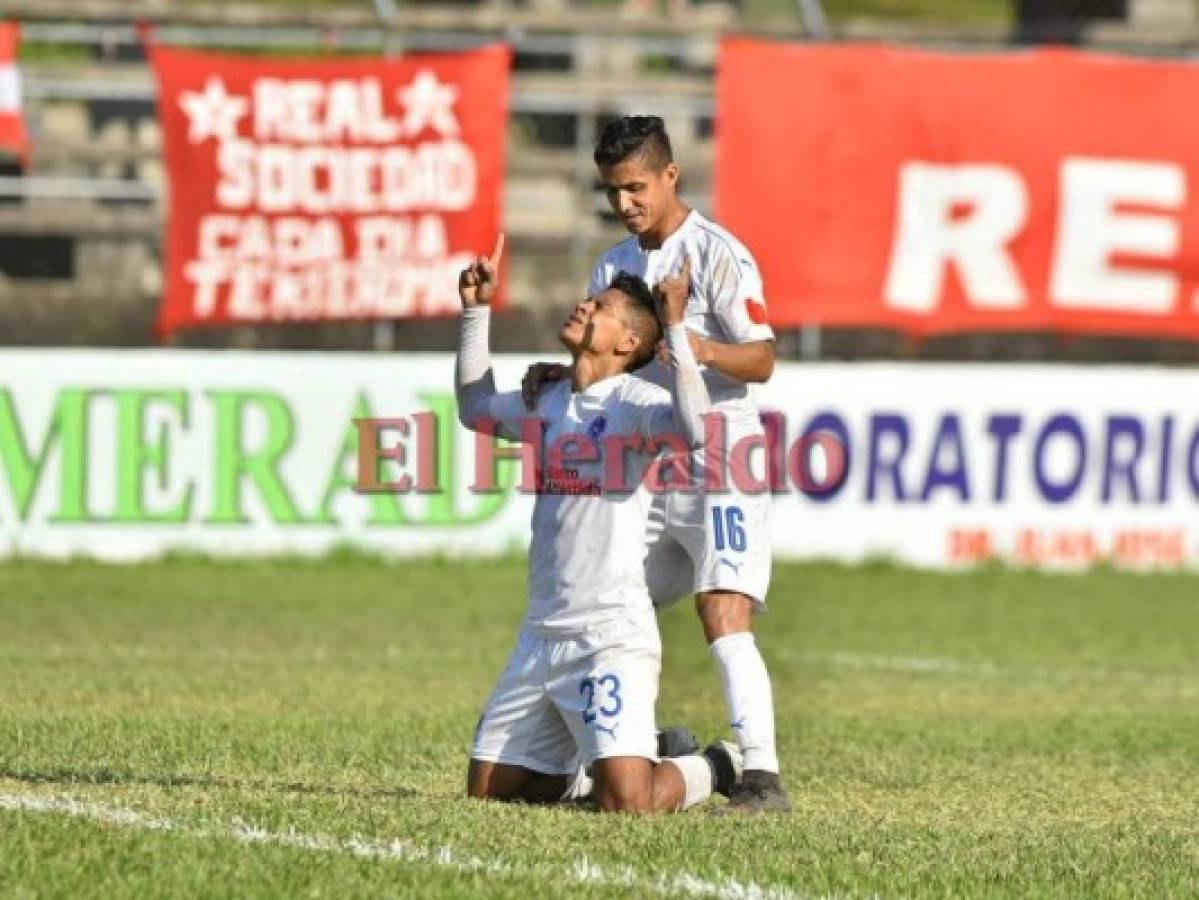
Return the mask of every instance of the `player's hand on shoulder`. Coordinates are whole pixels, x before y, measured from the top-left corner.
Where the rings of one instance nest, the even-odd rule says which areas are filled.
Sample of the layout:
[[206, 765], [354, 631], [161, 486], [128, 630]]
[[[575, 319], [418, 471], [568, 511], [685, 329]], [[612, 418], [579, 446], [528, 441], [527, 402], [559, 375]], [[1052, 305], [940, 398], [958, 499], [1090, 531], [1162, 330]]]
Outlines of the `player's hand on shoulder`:
[[539, 362], [532, 365], [527, 369], [521, 384], [521, 392], [522, 400], [526, 408], [531, 411], [535, 409], [539, 399], [544, 390], [554, 383], [568, 377], [570, 373], [569, 367], [556, 363]]
[[706, 365], [710, 363], [712, 359], [712, 353], [711, 342], [692, 331], [688, 330], [687, 334], [693, 355], [698, 365]]
[[691, 274], [690, 259], [685, 255], [678, 273], [663, 277], [654, 288], [654, 294], [658, 304], [659, 315], [663, 324], [667, 326], [682, 323], [687, 302], [691, 288]]
[[461, 271], [458, 289], [464, 308], [490, 304], [498, 286], [499, 278], [498, 273], [506, 236], [501, 232], [498, 236], [493, 252], [490, 256], [481, 256]]
[[[692, 331], [688, 330], [687, 335], [696, 363], [701, 366], [710, 364], [712, 357], [712, 351], [711, 342]], [[660, 340], [656, 347], [656, 356], [662, 364], [669, 366], [673, 365], [668, 343], [664, 340]]]

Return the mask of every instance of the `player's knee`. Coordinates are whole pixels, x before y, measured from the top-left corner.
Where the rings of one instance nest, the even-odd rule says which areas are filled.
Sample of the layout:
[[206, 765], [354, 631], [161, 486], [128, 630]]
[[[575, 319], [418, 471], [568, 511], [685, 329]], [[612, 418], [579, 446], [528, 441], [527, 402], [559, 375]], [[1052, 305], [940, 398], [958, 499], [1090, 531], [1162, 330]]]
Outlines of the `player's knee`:
[[466, 790], [466, 794], [469, 799], [483, 800], [484, 799], [498, 799], [490, 793], [490, 785], [487, 781], [476, 779], [468, 775]]
[[502, 778], [493, 764], [477, 760], [471, 760], [468, 770], [466, 792], [468, 798], [483, 800], [510, 800], [516, 795], [512, 785], [505, 784], [509, 779]]
[[469, 799], [483, 800], [486, 799], [501, 799], [490, 792], [491, 787], [489, 783], [468, 779], [466, 793]]
[[479, 785], [468, 783], [467, 792], [467, 797], [474, 800], [513, 801], [521, 799], [519, 792], [505, 789], [490, 783]]
[[727, 635], [751, 630], [753, 607], [753, 600], [745, 594], [731, 591], [711, 591], [697, 595], [696, 608], [707, 639], [709, 643]]
[[595, 800], [599, 809], [604, 812], [646, 812], [652, 809], [652, 798], [649, 786], [622, 780], [615, 780], [597, 785]]

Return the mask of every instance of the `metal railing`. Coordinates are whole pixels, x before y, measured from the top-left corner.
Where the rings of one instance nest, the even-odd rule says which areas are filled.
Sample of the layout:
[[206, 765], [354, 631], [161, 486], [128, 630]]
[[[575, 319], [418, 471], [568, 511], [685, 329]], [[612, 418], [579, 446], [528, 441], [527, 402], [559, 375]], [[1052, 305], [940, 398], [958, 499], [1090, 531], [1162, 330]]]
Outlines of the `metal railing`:
[[[686, 56], [695, 40], [715, 41], [714, 34], [708, 33], [701, 37], [644, 35], [582, 34], [536, 34], [515, 26], [488, 33], [460, 31], [443, 32], [425, 31], [397, 33], [379, 28], [321, 28], [313, 26], [237, 27], [214, 25], [164, 25], [153, 28], [154, 39], [161, 43], [210, 48], [277, 49], [308, 48], [325, 52], [340, 51], [395, 53], [470, 49], [499, 41], [511, 45], [517, 54], [534, 57], [555, 57], [573, 54], [580, 40], [602, 45], [609, 44], [632, 50], [639, 56]], [[143, 30], [134, 25], [30, 21], [22, 23], [23, 41], [35, 43], [89, 46], [98, 48], [137, 47], [143, 43]]]

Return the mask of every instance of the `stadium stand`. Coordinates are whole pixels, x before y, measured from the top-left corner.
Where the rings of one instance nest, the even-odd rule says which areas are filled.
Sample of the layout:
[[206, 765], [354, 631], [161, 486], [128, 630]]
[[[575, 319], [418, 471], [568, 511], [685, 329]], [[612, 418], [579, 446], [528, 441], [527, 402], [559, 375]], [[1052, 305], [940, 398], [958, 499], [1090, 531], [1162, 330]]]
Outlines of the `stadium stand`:
[[[397, 7], [385, 23], [370, 3], [305, 6], [276, 3], [203, 4], [165, 0], [140, 5], [137, 19], [128, 4], [106, 0], [20, 0], [3, 4], [3, 16], [22, 22], [25, 113], [35, 147], [30, 168], [21, 175], [11, 161], [0, 178], [0, 332], [6, 345], [149, 345], [162, 275], [163, 178], [153, 81], [142, 51], [139, 25], [153, 22], [163, 43], [293, 53], [406, 51], [471, 46], [502, 39], [515, 47], [504, 223], [512, 238], [513, 321], [530, 327], [499, 328], [500, 349], [545, 350], [531, 336], [552, 333], [537, 323], [577, 295], [596, 251], [624, 235], [595, 187], [590, 151], [596, 130], [612, 115], [650, 111], [665, 116], [684, 174], [684, 197], [708, 212], [713, 156], [713, 68], [719, 34], [743, 28], [785, 39], [807, 38], [797, 7], [698, 3], [684, 22], [651, 8], [530, 0], [526, 3], [420, 4]], [[1047, 359], [1147, 359], [1184, 362], [1199, 359], [1192, 343], [991, 335], [916, 341], [888, 332], [783, 333], [782, 355], [854, 358]], [[826, 2], [834, 39], [879, 39], [945, 48], [994, 49], [1022, 37], [1014, 13], [1032, 14], [1033, 1], [955, 3], [956, 16], [944, 15], [945, 3], [909, 4], [931, 19], [878, 17], [886, 3]], [[1199, 43], [1199, 26], [1191, 0], [1134, 0], [1117, 20], [1093, 17], [1112, 6], [1111, 0], [1060, 0], [1056, 9], [1073, 18], [1079, 40], [1093, 46], [1161, 54], [1185, 53]], [[453, 323], [423, 321], [380, 327], [359, 324], [235, 329], [178, 334], [177, 346], [446, 349], [453, 344]]]

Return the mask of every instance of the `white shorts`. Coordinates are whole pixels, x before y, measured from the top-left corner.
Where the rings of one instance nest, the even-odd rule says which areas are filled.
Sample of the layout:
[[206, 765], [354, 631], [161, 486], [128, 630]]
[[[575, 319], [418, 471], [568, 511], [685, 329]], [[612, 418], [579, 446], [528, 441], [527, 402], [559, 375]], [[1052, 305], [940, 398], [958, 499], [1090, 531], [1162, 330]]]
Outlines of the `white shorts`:
[[714, 590], [738, 592], [752, 598], [756, 611], [764, 611], [771, 576], [772, 554], [770, 523], [771, 492], [744, 493], [729, 479], [726, 490], [710, 493], [698, 490], [694, 492], [666, 491], [646, 496], [649, 507], [645, 569], [646, 581], [655, 606], [661, 610], [688, 596]]
[[545, 774], [566, 775], [602, 757], [640, 757], [656, 760], [655, 705], [660, 675], [661, 647], [655, 616], [648, 610], [643, 614], [610, 623], [580, 638], [562, 639], [545, 637], [523, 627], [507, 665], [488, 700], [476, 730], [471, 757], [480, 760], [515, 765]]

